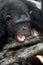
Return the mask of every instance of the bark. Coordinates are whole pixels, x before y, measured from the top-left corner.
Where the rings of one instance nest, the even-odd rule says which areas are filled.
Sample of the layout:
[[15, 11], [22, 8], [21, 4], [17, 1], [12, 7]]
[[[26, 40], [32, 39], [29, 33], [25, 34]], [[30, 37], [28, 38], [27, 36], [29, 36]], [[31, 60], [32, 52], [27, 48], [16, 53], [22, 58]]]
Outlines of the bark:
[[42, 51], [43, 53], [43, 43], [39, 43], [35, 45], [27, 48], [16, 51], [15, 53], [10, 56], [5, 58], [1, 60], [0, 61], [0, 65], [11, 65], [9, 64], [14, 63], [19, 62], [17, 61], [23, 58], [24, 59], [30, 58], [30, 57], [35, 55], [41, 52]]

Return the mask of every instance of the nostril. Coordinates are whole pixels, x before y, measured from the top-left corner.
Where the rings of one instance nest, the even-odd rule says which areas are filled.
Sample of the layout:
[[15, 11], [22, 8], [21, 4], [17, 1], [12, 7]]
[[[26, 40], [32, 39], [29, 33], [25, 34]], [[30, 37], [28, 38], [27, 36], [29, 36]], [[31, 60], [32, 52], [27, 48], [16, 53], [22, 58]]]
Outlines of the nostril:
[[27, 28], [23, 26], [22, 29], [22, 30], [26, 30]]
[[22, 29], [25, 30], [25, 28]]

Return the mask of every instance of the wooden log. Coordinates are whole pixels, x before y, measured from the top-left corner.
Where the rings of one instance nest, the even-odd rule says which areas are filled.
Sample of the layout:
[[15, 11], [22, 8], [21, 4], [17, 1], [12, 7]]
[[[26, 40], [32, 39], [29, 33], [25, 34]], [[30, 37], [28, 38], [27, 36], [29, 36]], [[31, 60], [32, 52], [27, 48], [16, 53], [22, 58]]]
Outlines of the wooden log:
[[16, 53], [11, 56], [5, 58], [1, 60], [0, 61], [0, 65], [8, 65], [14, 62], [19, 62], [17, 61], [21, 58], [27, 59], [29, 57], [30, 59], [30, 57], [35, 55], [36, 54], [37, 54], [42, 51], [43, 53], [43, 43], [38, 43], [40, 44], [37, 44], [33, 46], [23, 49], [16, 51]]

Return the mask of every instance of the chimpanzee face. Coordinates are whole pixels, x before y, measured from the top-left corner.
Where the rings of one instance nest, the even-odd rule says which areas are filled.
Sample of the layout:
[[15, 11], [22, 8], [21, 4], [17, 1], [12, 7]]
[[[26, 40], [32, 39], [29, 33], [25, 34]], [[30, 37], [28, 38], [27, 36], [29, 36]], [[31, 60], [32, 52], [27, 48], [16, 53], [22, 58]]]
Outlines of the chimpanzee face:
[[26, 37], [30, 36], [31, 32], [30, 34], [30, 21], [26, 22], [28, 21], [23, 22], [23, 21], [19, 23], [15, 24], [14, 21], [14, 19], [10, 20], [9, 20], [8, 24], [6, 25], [8, 25], [8, 29], [9, 31], [7, 32], [11, 32], [9, 34], [13, 35], [13, 38], [15, 35], [16, 40], [20, 41], [18, 42], [23, 42], [26, 38]]
[[30, 34], [30, 23], [28, 22], [24, 22], [26, 23], [20, 23], [16, 24], [16, 33], [17, 31], [16, 37], [19, 42], [21, 42], [25, 40], [26, 38], [26, 37], [30, 36], [31, 32]]
[[31, 32], [30, 34], [30, 21], [26, 22], [28, 21], [23, 22], [23, 21], [15, 24], [14, 18], [10, 20], [9, 21], [7, 25], [9, 25], [7, 27], [9, 31], [7, 32], [11, 32], [9, 34], [13, 35], [13, 38], [15, 35], [16, 40], [20, 41], [18, 42], [23, 42], [26, 38], [26, 37], [30, 36]]

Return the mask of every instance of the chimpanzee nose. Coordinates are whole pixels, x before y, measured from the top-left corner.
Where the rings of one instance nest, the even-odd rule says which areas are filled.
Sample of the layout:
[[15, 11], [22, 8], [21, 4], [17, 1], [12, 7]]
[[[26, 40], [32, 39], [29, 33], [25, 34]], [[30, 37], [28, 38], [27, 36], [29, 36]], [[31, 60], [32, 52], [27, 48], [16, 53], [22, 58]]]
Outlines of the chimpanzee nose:
[[22, 28], [23, 31], [26, 31], [27, 29], [24, 25]]
[[30, 29], [27, 27], [23, 26], [21, 29], [21, 33], [26, 36], [30, 36]]

